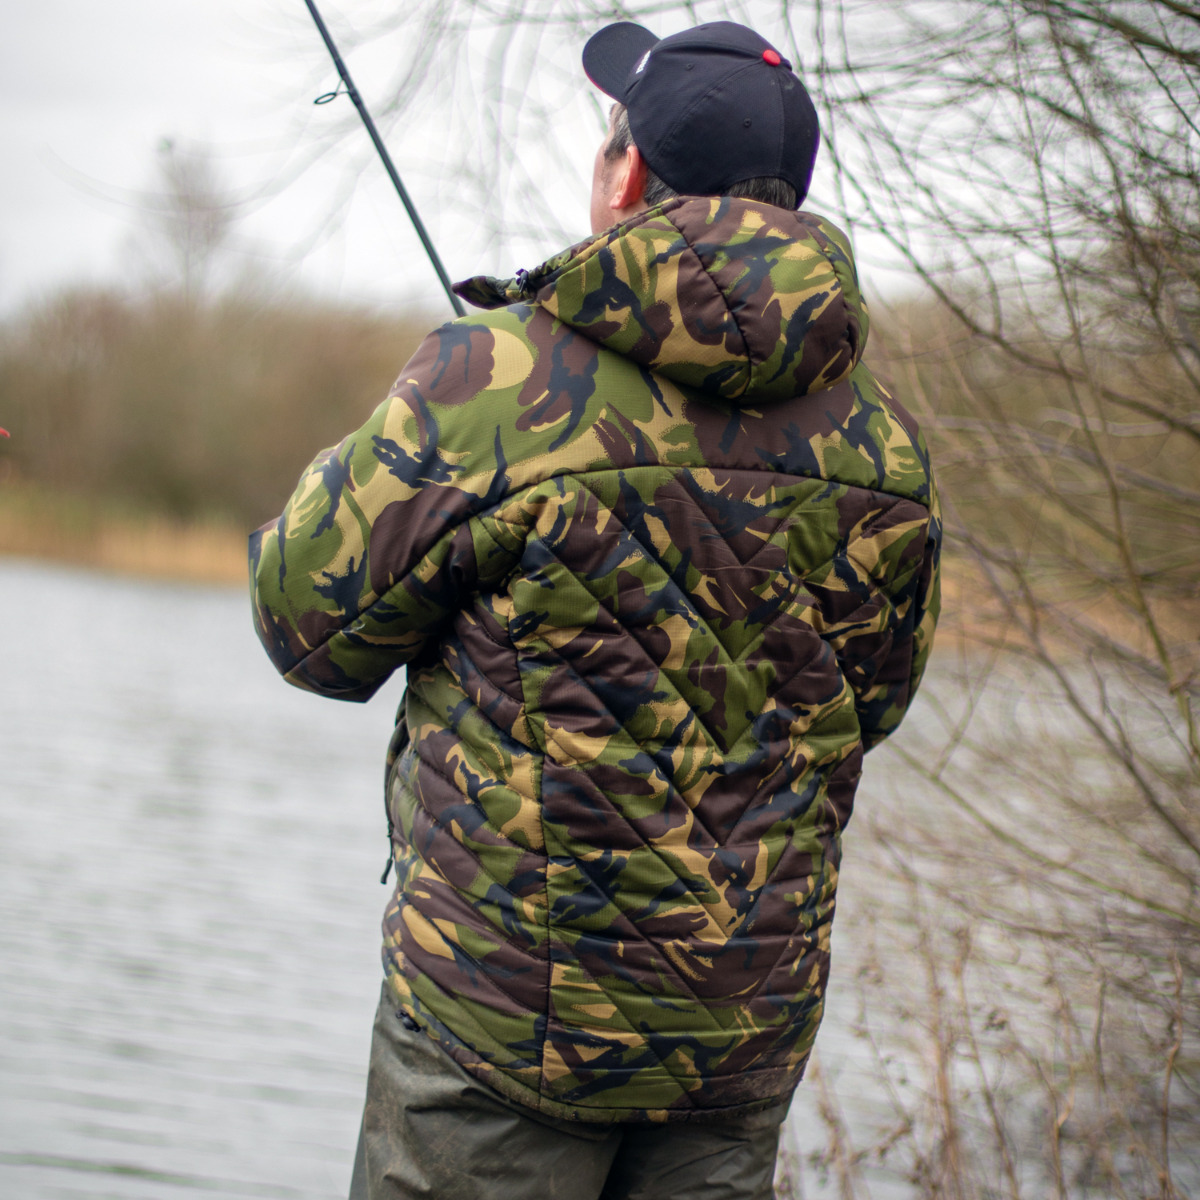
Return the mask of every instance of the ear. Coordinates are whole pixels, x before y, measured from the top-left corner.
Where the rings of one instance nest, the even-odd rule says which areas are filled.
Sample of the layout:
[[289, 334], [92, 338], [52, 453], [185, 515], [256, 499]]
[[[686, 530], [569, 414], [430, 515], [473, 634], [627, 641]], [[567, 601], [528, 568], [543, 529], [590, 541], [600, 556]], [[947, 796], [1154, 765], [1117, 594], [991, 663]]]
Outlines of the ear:
[[630, 145], [627, 149], [620, 165], [612, 176], [612, 190], [608, 205], [617, 215], [632, 209], [642, 208], [646, 182], [647, 168], [645, 162], [636, 146]]

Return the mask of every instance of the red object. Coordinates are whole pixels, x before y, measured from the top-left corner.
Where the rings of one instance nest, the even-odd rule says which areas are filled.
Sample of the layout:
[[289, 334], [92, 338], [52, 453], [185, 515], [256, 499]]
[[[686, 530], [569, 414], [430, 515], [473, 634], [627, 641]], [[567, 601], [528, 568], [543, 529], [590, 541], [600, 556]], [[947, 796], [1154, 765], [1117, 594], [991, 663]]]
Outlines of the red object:
[[7, 438], [11, 436], [6, 429], [0, 428], [0, 436]]
[[769, 48], [762, 51], [762, 57], [769, 65], [778, 65], [782, 62], [781, 57], [775, 50]]

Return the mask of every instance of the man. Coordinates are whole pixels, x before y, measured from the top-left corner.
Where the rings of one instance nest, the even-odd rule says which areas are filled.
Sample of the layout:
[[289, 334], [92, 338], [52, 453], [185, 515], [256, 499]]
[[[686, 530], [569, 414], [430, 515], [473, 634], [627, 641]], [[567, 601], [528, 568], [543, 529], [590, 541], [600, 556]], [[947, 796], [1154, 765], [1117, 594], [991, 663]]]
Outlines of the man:
[[936, 617], [939, 525], [925, 448], [914, 422], [860, 362], [867, 324], [845, 236], [820, 218], [794, 211], [807, 190], [819, 141], [814, 107], [786, 60], [750, 29], [722, 21], [662, 39], [626, 22], [599, 31], [583, 51], [586, 73], [618, 104], [594, 167], [591, 237], [513, 281], [476, 278], [457, 290], [488, 311], [441, 327], [426, 340], [368, 423], [313, 462], [281, 518], [252, 539], [257, 627], [288, 681], [333, 697], [365, 701], [401, 665], [408, 684], [388, 758], [387, 803], [398, 883], [384, 920], [385, 974], [352, 1196], [473, 1198], [768, 1197], [780, 1127], [821, 1019], [842, 831], [850, 814], [863, 754], [898, 725], [921, 678]]

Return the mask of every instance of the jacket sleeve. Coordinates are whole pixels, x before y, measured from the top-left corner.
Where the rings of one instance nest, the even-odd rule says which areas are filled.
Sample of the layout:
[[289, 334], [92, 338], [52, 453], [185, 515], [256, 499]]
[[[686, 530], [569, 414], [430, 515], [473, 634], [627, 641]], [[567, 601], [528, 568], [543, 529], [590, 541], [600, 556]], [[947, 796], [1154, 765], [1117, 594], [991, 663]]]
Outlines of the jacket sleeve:
[[917, 692], [928, 660], [940, 606], [939, 570], [942, 532], [936, 489], [930, 484], [927, 503], [875, 493], [873, 500], [855, 511], [855, 519], [842, 538], [833, 560], [808, 583], [818, 600], [820, 633], [837, 655], [839, 667], [852, 692], [864, 749], [870, 750], [897, 729]]
[[879, 744], [900, 725], [914, 698], [926, 669], [940, 608], [940, 558], [942, 527], [936, 488], [932, 488], [927, 517], [908, 539], [900, 536], [873, 561], [884, 564], [894, 554], [892, 578], [879, 590], [878, 618], [867, 623], [863, 636], [848, 638], [843, 653], [843, 666], [853, 688], [865, 751]]
[[477, 589], [505, 578], [520, 555], [524, 532], [496, 509], [508, 486], [497, 431], [489, 429], [485, 402], [463, 389], [454, 372], [446, 369], [445, 343], [454, 327], [448, 326], [430, 336], [406, 366], [391, 395], [361, 428], [318, 456], [304, 473], [280, 517], [250, 536], [250, 574], [256, 630], [270, 658], [289, 683], [324, 695], [354, 701], [368, 700], [395, 669], [417, 658]]

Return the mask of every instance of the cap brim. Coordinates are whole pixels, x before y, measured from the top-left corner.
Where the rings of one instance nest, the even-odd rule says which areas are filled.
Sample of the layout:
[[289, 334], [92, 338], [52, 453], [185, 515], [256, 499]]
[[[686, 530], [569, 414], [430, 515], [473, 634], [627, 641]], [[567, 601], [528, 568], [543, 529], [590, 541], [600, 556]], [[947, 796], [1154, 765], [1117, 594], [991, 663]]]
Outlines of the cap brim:
[[619, 22], [605, 27], [592, 36], [584, 47], [582, 58], [584, 71], [592, 83], [608, 96], [619, 101], [624, 101], [630, 75], [639, 59], [659, 41], [658, 37], [644, 27], [632, 22]]

